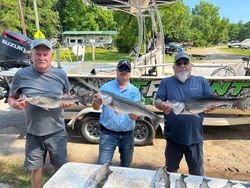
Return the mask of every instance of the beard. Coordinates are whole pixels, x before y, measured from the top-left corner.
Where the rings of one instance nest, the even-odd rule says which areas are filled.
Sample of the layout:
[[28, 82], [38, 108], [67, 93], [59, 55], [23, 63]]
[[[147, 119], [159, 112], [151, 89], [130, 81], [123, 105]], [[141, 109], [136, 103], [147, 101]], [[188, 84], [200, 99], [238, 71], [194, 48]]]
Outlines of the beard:
[[183, 84], [190, 76], [189, 72], [183, 71], [181, 73], [180, 71], [177, 75], [178, 78]]

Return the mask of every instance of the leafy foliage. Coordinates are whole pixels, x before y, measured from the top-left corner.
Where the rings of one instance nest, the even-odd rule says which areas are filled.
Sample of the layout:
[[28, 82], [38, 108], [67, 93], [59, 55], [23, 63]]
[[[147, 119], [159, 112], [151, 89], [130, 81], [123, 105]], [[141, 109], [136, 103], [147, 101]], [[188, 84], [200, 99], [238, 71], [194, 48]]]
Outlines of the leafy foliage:
[[63, 31], [88, 31], [109, 30], [115, 30], [116, 28], [116, 24], [113, 19], [113, 15], [112, 11], [106, 11], [101, 8], [94, 6], [87, 6], [83, 4], [82, 0], [76, 0], [72, 1], [58, 1], [57, 8], [62, 11], [59, 12]]
[[[64, 31], [68, 30], [73, 31], [82, 31], [117, 30], [119, 34], [116, 38], [115, 45], [120, 52], [129, 52], [135, 47], [138, 41], [138, 27], [136, 18], [128, 14], [122, 12], [112, 11], [108, 11], [96, 6], [87, 6], [80, 0], [37, 0], [40, 29], [48, 38], [57, 37]], [[160, 15], [162, 20], [164, 34], [166, 43], [174, 41], [176, 42], [191, 41], [196, 46], [208, 46], [220, 43], [225, 43], [229, 40], [237, 39], [241, 41], [246, 38], [250, 38], [250, 21], [245, 24], [241, 22], [235, 24], [230, 23], [228, 18], [219, 18], [219, 8], [209, 3], [202, 1], [191, 10], [184, 4], [183, 0], [159, 6]], [[18, 8], [18, 1], [5, 0], [0, 2], [0, 31], [7, 29], [19, 32], [22, 31]], [[28, 35], [31, 39], [36, 31], [33, 0], [22, 0], [22, 8]], [[150, 21], [146, 18], [146, 33], [149, 38], [152, 34], [150, 26]]]
[[138, 33], [138, 29], [137, 22], [136, 18], [130, 15], [120, 12], [115, 12], [115, 19], [117, 23], [119, 30], [119, 34], [117, 38], [116, 39], [116, 46], [119, 52], [123, 53], [127, 53], [132, 50], [136, 43], [138, 39], [137, 40]]

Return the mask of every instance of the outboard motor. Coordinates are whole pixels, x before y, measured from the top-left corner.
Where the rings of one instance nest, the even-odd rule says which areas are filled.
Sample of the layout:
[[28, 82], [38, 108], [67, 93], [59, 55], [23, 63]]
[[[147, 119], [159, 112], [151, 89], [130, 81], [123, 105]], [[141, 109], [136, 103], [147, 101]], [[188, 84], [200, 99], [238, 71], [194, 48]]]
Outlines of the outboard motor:
[[[19, 68], [26, 67], [31, 65], [31, 58], [29, 54], [29, 53], [31, 49], [31, 44], [32, 40], [28, 37], [20, 33], [15, 32], [7, 30], [6, 30], [2, 32], [2, 35], [0, 35], [0, 71], [7, 71], [12, 68]], [[10, 80], [7, 79], [9, 78], [4, 77], [0, 77], [0, 100], [5, 98], [5, 102], [7, 102], [7, 100], [9, 93], [9, 86]]]
[[29, 66], [31, 63], [31, 59], [29, 55], [30, 50], [31, 48], [31, 44], [32, 40], [26, 36], [19, 33], [7, 30], [6, 30], [2, 32], [2, 35], [0, 35], [0, 64], [1, 70], [7, 70], [11, 68], [17, 68]]

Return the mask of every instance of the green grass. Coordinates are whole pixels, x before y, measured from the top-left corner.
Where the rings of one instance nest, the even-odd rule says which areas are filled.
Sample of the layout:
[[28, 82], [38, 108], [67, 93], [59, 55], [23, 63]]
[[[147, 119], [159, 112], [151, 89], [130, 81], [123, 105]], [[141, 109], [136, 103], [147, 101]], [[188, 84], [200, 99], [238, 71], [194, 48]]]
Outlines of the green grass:
[[[128, 57], [128, 53], [120, 53], [116, 50], [109, 50], [97, 48], [95, 50], [95, 62], [100, 63], [104, 63], [102, 62], [109, 63], [116, 63], [120, 60], [125, 58], [129, 58], [133, 60], [132, 61], [134, 60], [134, 56], [132, 57]], [[70, 48], [69, 50], [67, 50], [65, 49], [60, 51], [60, 58], [62, 62], [68, 62], [72, 61], [73, 62], [80, 61], [82, 57], [74, 55]], [[220, 48], [220, 50], [227, 52], [231, 54], [236, 54], [244, 56], [250, 56], [250, 50], [242, 50], [238, 48], [233, 48], [223, 47], [225, 48]], [[92, 48], [86, 48], [85, 55], [85, 62], [92, 62]], [[167, 63], [171, 63], [173, 62], [174, 54], [172, 56], [168, 55], [166, 55], [166, 61]], [[54, 55], [53, 60], [56, 61], [56, 53], [54, 53]], [[194, 60], [191, 61], [194, 62], [198, 62], [200, 61]]]
[[[24, 170], [23, 165], [23, 161], [19, 160], [12, 160], [8, 161], [0, 162], [0, 170], [1, 168], [0, 175], [0, 182], [3, 183], [14, 185], [16, 187], [20, 188], [24, 188], [31, 187], [31, 184], [30, 173], [28, 170]], [[52, 172], [46, 170], [44, 174], [43, 180], [43, 184], [52, 176]]]
[[227, 52], [231, 54], [235, 54], [245, 56], [250, 56], [250, 50], [249, 49], [247, 50], [243, 50], [239, 48], [230, 48], [227, 47], [219, 49], [226, 52]]
[[[99, 62], [100, 63], [104, 62], [109, 63], [115, 63], [122, 59], [127, 58], [128, 58], [128, 54], [124, 53], [120, 53], [116, 51], [118, 50], [109, 50], [96, 48], [95, 51], [95, 62]], [[80, 61], [82, 57], [74, 55], [72, 51], [70, 50], [72, 49], [68, 50], [65, 49], [60, 51], [60, 58], [62, 62], [65, 61], [69, 61], [67, 62], [74, 61]], [[85, 62], [92, 62], [92, 48], [86, 48], [85, 55]], [[54, 55], [53, 60], [56, 61], [56, 53], [54, 53]]]

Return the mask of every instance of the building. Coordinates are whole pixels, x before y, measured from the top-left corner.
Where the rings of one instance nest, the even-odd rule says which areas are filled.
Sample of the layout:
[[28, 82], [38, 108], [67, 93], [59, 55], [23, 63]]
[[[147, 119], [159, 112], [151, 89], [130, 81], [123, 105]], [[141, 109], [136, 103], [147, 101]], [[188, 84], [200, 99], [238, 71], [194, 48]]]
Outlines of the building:
[[63, 37], [63, 44], [68, 47], [73, 47], [73, 46], [78, 44], [88, 46], [92, 46], [94, 43], [95, 47], [101, 48], [104, 48], [111, 45], [112, 43], [112, 37], [116, 35], [117, 35], [117, 31], [66, 31], [62, 33]]

